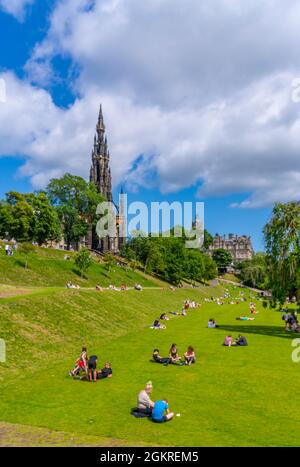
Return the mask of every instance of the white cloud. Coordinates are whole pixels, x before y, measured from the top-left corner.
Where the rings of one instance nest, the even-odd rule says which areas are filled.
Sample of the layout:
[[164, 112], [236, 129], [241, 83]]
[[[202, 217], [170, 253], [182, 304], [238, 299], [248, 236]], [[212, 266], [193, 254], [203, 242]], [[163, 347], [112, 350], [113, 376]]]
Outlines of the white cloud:
[[[45, 40], [37, 45], [26, 67], [29, 78], [43, 86], [53, 79], [51, 60], [57, 55], [70, 58], [81, 70], [78, 80], [71, 83], [79, 97], [69, 109], [63, 110], [56, 107], [46, 92], [17, 80], [11, 75], [9, 79], [21, 94], [24, 86], [26, 98], [14, 105], [21, 111], [26, 107], [31, 109], [26, 131], [21, 126], [14, 141], [0, 144], [4, 144], [15, 146], [15, 152], [26, 152], [28, 159], [21, 173], [31, 176], [34, 186], [41, 186], [51, 177], [68, 170], [87, 176], [94, 128], [99, 102], [103, 103], [111, 151], [114, 182], [119, 182], [126, 178], [130, 187], [158, 184], [163, 193], [198, 184], [198, 196], [219, 196], [235, 193], [247, 194], [241, 207], [256, 207], [300, 196], [300, 105], [291, 101], [292, 82], [300, 73], [300, 59], [298, 54], [300, 5], [296, 0], [237, 1], [233, 0], [152, 0], [148, 2], [117, 0], [65, 0], [59, 3], [52, 16], [50, 29]], [[8, 102], [0, 111], [14, 114], [14, 106]], [[142, 154], [139, 162], [132, 170], [132, 163]]]
[[19, 21], [23, 21], [25, 16], [26, 8], [30, 5], [34, 3], [34, 0], [0, 0], [0, 9], [1, 9], [17, 18]]

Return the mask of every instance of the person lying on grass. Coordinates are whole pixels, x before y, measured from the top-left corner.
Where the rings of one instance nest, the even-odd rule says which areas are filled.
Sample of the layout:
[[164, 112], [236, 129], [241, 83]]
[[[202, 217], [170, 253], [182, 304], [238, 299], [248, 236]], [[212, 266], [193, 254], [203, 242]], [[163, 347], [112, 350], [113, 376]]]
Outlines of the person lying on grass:
[[172, 362], [170, 362], [170, 358], [165, 358], [160, 356], [159, 353], [159, 349], [154, 349], [153, 354], [153, 361], [157, 363], [162, 363], [160, 364], [168, 365], [168, 364]]
[[241, 317], [236, 317], [236, 320], [248, 321], [252, 321], [256, 319], [251, 317], [239, 316]]
[[150, 327], [153, 329], [166, 329], [166, 326], [159, 323], [159, 320], [156, 319], [153, 324], [154, 325]]
[[176, 344], [174, 342], [171, 347], [169, 353], [170, 364], [171, 363], [175, 364], [178, 363], [181, 359], [181, 358], [178, 353]]
[[154, 407], [152, 413], [152, 420], [157, 423], [160, 423], [165, 422], [170, 420], [174, 417], [174, 413], [171, 412], [168, 407], [168, 401], [165, 399], [161, 400], [159, 400], [155, 402]]
[[[98, 371], [96, 369], [96, 380], [94, 380], [94, 381], [112, 377], [112, 373], [111, 364], [108, 362], [106, 362], [104, 368]], [[80, 378], [81, 381], [90, 381], [89, 376], [90, 375], [85, 375]]]
[[76, 362], [75, 368], [71, 371], [70, 372], [69, 374], [74, 377], [74, 376], [78, 375], [81, 371], [85, 371], [86, 375], [88, 370], [87, 365], [87, 359], [88, 361], [87, 353], [87, 349], [86, 347], [82, 347], [82, 350], [79, 358]]
[[106, 362], [104, 368], [97, 372], [97, 380], [99, 380], [107, 378], [111, 378], [112, 376], [112, 371], [111, 364], [110, 362]]
[[183, 307], [181, 312], [180, 313], [176, 312], [170, 312], [170, 314], [177, 316], [186, 316], [187, 314], [185, 307]]
[[182, 362], [185, 364], [190, 366], [191, 364], [196, 362], [196, 358], [194, 350], [195, 349], [191, 346], [189, 346], [187, 350], [184, 354], [185, 362]]
[[88, 361], [88, 379], [91, 383], [92, 381], [96, 382], [97, 378], [97, 361], [98, 357], [95, 355], [91, 355]]
[[151, 415], [154, 406], [154, 402], [151, 400], [150, 395], [153, 389], [153, 386], [151, 381], [147, 381], [145, 388], [138, 394], [137, 402], [138, 408], [138, 412], [148, 415]]

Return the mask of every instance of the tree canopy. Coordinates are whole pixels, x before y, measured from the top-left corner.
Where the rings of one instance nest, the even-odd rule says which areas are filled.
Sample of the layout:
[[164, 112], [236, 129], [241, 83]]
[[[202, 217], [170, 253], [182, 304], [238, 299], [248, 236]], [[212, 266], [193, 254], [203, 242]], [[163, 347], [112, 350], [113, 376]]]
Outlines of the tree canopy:
[[61, 229], [59, 219], [56, 211], [51, 205], [49, 200], [44, 192], [24, 194], [16, 192], [10, 192], [6, 194], [6, 200], [0, 203], [0, 235], [3, 237], [7, 236], [21, 242], [30, 242], [34, 241], [41, 245], [49, 241], [58, 240], [61, 235]]
[[193, 249], [185, 248], [185, 241], [184, 237], [168, 236], [170, 237], [156, 236], [135, 236], [129, 239], [127, 243], [122, 247], [121, 254], [129, 261], [136, 261], [141, 264], [145, 272], [153, 273], [159, 276], [163, 279], [177, 285], [183, 280], [187, 280], [194, 284], [197, 281], [201, 281], [214, 279], [217, 275], [216, 264], [209, 256], [197, 249]]
[[273, 302], [283, 304], [287, 296], [291, 297], [296, 296], [299, 303], [300, 297], [300, 202], [295, 201], [287, 203], [278, 203], [274, 206], [271, 218], [264, 228], [264, 236], [267, 256], [268, 272], [268, 281], [272, 292]]
[[46, 191], [52, 205], [56, 210], [63, 227], [65, 242], [69, 248], [72, 243], [77, 242], [88, 233], [89, 224], [95, 226], [97, 221], [96, 209], [98, 204], [104, 201], [104, 197], [98, 192], [94, 184], [87, 182], [81, 177], [66, 173], [63, 177], [56, 179], [52, 179], [48, 185]]
[[220, 248], [215, 250], [214, 249], [212, 256], [213, 259], [217, 265], [219, 269], [224, 269], [232, 263], [232, 256], [230, 252], [224, 249]]

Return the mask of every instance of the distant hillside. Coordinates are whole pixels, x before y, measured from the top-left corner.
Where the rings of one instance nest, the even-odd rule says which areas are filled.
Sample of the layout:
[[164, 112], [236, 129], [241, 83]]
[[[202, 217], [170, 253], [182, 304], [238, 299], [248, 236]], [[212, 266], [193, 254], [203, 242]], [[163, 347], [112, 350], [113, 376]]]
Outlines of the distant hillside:
[[[26, 258], [29, 267], [25, 268], [25, 256], [17, 252], [11, 257], [6, 256], [3, 243], [0, 243], [0, 284], [7, 284], [23, 286], [55, 286], [60, 287], [66, 285], [67, 281], [78, 284], [82, 287], [94, 287], [98, 284], [105, 287], [111, 284], [118, 286], [125, 284], [130, 287], [139, 282], [142, 286], [157, 286], [157, 281], [149, 276], [135, 272], [126, 267], [116, 265], [108, 272], [104, 264], [95, 259], [93, 264], [83, 279], [74, 262], [74, 253], [57, 250], [36, 247]], [[71, 260], [64, 260], [66, 253], [70, 256]]]

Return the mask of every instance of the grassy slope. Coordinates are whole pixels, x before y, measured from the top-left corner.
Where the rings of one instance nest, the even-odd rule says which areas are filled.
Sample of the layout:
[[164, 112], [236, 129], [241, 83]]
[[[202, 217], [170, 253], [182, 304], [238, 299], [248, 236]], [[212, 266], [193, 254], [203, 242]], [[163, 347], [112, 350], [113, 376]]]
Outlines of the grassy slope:
[[[3, 421], [67, 432], [76, 433], [76, 444], [90, 436], [110, 439], [134, 445], [138, 442], [173, 445], [297, 445], [300, 433], [299, 418], [293, 401], [299, 392], [298, 365], [291, 361], [291, 335], [283, 331], [279, 313], [261, 310], [254, 322], [237, 322], [234, 317], [247, 311], [247, 305], [219, 307], [211, 303], [191, 312], [186, 318], [176, 317], [167, 323], [166, 331], [153, 331], [147, 327], [160, 312], [180, 309], [183, 299], [187, 297], [203, 300], [205, 295], [220, 294], [220, 289], [204, 288], [200, 290], [153, 290], [99, 293], [87, 290], [45, 290], [30, 296], [2, 299], [0, 303], [1, 336], [7, 340], [8, 362], [0, 367], [1, 388], [0, 401], [0, 413]], [[146, 419], [138, 420], [129, 415], [130, 408], [135, 405], [136, 394], [149, 378], [154, 382], [154, 398], [167, 397], [171, 408], [182, 415], [169, 424], [157, 426]], [[113, 362], [114, 379], [100, 382], [95, 385], [72, 380], [66, 374], [83, 343], [87, 343], [90, 351], [99, 355], [101, 363], [108, 359]], [[191, 343], [196, 347], [199, 362], [190, 368], [171, 366], [165, 367], [148, 362], [152, 349], [157, 346], [165, 356], [172, 341], [177, 343], [181, 352]], [[249, 338], [248, 348], [225, 348], [221, 346], [224, 335], [229, 332], [234, 335], [241, 331]], [[222, 326], [216, 330], [206, 329], [207, 320], [213, 315]]]
[[[80, 274], [76, 268], [73, 260], [63, 260], [66, 252], [57, 250], [50, 249], [36, 248], [34, 252], [28, 255], [28, 269], [24, 268], [25, 257], [19, 253], [15, 253], [13, 257], [7, 257], [3, 248], [0, 248], [0, 284], [6, 284], [23, 286], [65, 286], [68, 280], [83, 287], [94, 287], [99, 284], [105, 287], [112, 283], [119, 286], [123, 283], [131, 286], [138, 282], [145, 286], [157, 285], [156, 281], [148, 276], [139, 274], [132, 271], [126, 271], [123, 267], [115, 266], [109, 274], [104, 265], [95, 261], [86, 274], [86, 278], [81, 278]], [[68, 253], [72, 257], [73, 253]]]

